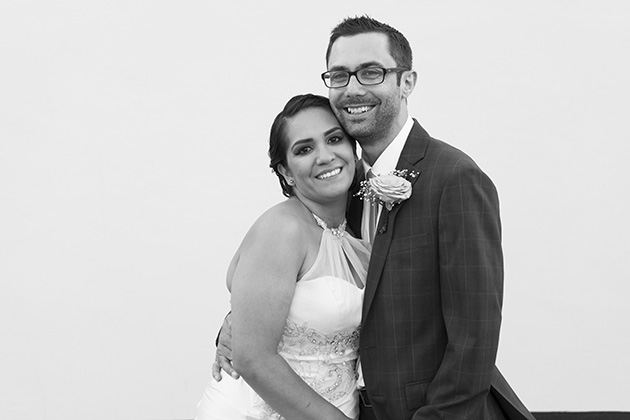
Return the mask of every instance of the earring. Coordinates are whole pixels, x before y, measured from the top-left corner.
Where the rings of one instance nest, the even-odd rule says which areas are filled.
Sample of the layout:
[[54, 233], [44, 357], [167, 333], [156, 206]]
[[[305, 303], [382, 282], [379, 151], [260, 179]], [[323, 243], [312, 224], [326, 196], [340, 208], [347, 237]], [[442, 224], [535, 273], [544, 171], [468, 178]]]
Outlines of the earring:
[[287, 182], [288, 185], [292, 185], [294, 184], [294, 180], [292, 179], [288, 179]]

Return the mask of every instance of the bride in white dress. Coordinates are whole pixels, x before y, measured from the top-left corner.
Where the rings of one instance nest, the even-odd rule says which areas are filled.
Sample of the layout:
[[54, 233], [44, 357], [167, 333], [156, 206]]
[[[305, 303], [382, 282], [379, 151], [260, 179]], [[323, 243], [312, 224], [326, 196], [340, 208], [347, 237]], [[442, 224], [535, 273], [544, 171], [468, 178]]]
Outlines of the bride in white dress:
[[331, 111], [327, 98], [314, 95], [301, 95], [291, 99], [272, 125], [270, 143], [271, 166], [279, 177], [283, 192], [289, 199], [271, 208], [256, 221], [244, 239], [229, 267], [227, 283], [231, 292], [232, 348], [233, 365], [242, 377], [235, 379], [227, 376], [219, 382], [211, 379], [198, 405], [197, 420], [324, 419], [358, 419], [356, 367], [363, 294], [369, 259], [369, 245], [355, 238], [345, 230], [345, 213], [348, 195], [355, 173], [355, 144], [345, 133]]

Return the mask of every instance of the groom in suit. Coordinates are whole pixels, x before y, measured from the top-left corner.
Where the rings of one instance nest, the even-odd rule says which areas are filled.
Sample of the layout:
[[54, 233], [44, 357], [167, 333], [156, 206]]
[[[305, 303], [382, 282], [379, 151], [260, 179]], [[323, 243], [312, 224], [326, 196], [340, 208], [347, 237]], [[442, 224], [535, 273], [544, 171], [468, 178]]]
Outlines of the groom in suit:
[[[373, 247], [366, 286], [360, 341], [361, 420], [506, 419], [535, 420], [510, 387], [495, 365], [500, 330], [503, 289], [503, 265], [498, 197], [494, 184], [471, 158], [456, 148], [433, 138], [408, 114], [407, 100], [415, 88], [417, 76], [412, 67], [412, 51], [406, 39], [398, 30], [366, 16], [345, 19], [332, 31], [326, 56], [328, 71], [322, 74], [333, 110], [348, 133], [358, 141], [362, 150], [362, 165], [358, 165], [359, 179], [407, 169], [412, 195], [389, 208], [354, 198], [349, 206], [348, 220], [352, 229], [371, 241]], [[219, 378], [220, 367], [230, 374], [233, 370], [220, 345], [212, 372]]]
[[366, 285], [360, 341], [361, 397], [361, 420], [414, 419], [534, 419], [495, 366], [499, 337], [503, 288], [503, 265], [498, 197], [494, 184], [471, 158], [456, 148], [433, 138], [408, 114], [407, 101], [415, 87], [417, 75], [412, 68], [412, 53], [408, 42], [398, 30], [366, 16], [345, 19], [332, 31], [326, 57], [328, 71], [321, 76], [327, 85], [333, 110], [345, 129], [361, 145], [363, 170], [358, 177], [381, 175], [406, 169], [412, 186], [411, 196], [388, 209], [356, 198], [350, 204], [348, 219], [353, 230], [371, 239], [373, 248]]

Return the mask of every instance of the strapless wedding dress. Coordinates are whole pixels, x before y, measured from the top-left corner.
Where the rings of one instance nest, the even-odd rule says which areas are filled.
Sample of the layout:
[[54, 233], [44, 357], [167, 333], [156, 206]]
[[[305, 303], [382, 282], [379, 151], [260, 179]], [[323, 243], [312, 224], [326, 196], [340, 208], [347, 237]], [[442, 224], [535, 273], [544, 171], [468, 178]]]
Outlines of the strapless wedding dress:
[[[359, 331], [365, 282], [369, 260], [369, 250], [365, 243], [349, 235], [345, 230], [345, 223], [338, 228], [328, 228], [324, 222], [314, 215], [323, 230], [319, 251], [314, 264], [304, 276], [298, 280], [284, 331], [277, 351], [307, 384], [351, 418], [358, 418], [358, 401], [356, 364], [358, 355]], [[252, 390], [242, 378], [235, 380], [224, 373], [222, 381], [218, 382], [212, 379], [199, 402], [196, 420], [240, 420], [283, 419]]]

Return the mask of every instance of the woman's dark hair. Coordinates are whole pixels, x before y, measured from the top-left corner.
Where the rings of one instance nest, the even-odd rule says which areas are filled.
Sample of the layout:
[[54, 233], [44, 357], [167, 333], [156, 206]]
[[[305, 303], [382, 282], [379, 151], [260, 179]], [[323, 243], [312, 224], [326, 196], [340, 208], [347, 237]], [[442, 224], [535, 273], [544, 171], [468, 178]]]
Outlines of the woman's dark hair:
[[[310, 94], [296, 95], [288, 101], [283, 109], [276, 117], [271, 127], [269, 143], [269, 148], [270, 166], [279, 179], [283, 194], [290, 198], [293, 194], [292, 187], [288, 184], [278, 169], [279, 165], [287, 166], [286, 158], [289, 142], [286, 136], [286, 127], [288, 120], [304, 110], [311, 108], [321, 108], [332, 112], [328, 98], [318, 95]], [[354, 144], [354, 140], [351, 140]]]

